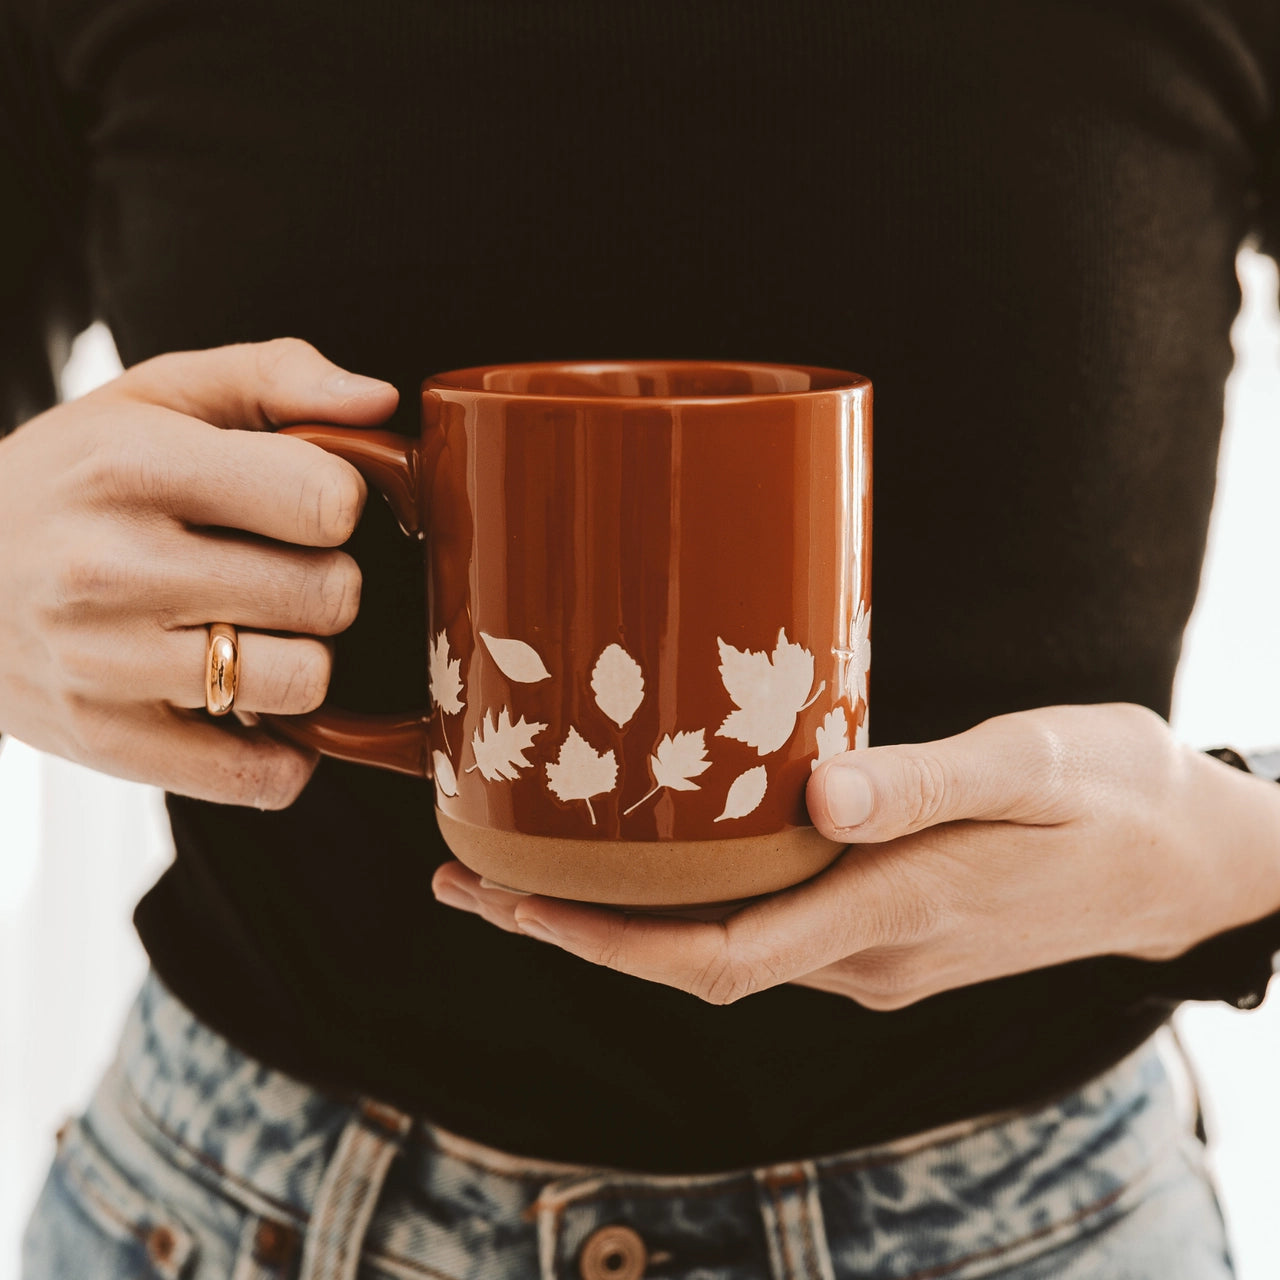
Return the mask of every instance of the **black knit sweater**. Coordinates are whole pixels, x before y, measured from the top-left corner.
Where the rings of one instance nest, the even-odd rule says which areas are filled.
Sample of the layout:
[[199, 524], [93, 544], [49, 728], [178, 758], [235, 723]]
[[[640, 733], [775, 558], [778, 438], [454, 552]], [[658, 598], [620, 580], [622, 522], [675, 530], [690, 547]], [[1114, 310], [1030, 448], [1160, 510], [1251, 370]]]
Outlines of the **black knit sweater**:
[[[298, 334], [347, 367], [396, 382], [403, 398], [394, 426], [413, 432], [417, 382], [432, 371], [510, 359], [667, 356], [792, 361], [860, 370], [876, 387], [873, 742], [930, 740], [1002, 711], [1063, 702], [1130, 700], [1166, 713], [1183, 630], [1196, 592], [1213, 486], [1241, 241], [1280, 228], [1280, 11], [1267, 0], [608, 0], [363, 1], [13, 0], [0, 18], [0, 189], [11, 228], [0, 249], [0, 395], [8, 427], [47, 405], [64, 339], [93, 315], [109, 323], [126, 364], [162, 351]], [[478, 1139], [539, 1156], [672, 1171], [717, 1168], [831, 1151], [1050, 1096], [1117, 1059], [1168, 1015], [1143, 963], [1103, 957], [940, 995], [897, 1013], [876, 1013], [824, 993], [784, 986], [724, 1008], [605, 970], [435, 904], [428, 882], [443, 858], [427, 783], [328, 762], [290, 811], [265, 813], [170, 799], [178, 859], [138, 907], [137, 928], [161, 976], [200, 1015], [247, 1050], [327, 1089], [378, 1095]], [[373, 505], [351, 546], [366, 571], [361, 617], [339, 644], [334, 700], [372, 710], [413, 706], [425, 700], [420, 554]]]

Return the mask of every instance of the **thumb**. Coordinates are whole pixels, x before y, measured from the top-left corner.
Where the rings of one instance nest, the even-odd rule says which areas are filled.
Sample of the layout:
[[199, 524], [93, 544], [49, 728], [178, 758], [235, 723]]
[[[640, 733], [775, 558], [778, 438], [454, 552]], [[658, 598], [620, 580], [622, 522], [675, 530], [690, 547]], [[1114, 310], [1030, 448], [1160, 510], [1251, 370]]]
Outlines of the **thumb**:
[[847, 843], [883, 842], [955, 820], [1004, 821], [1041, 825], [1059, 822], [1071, 816], [1063, 802], [1063, 781], [1070, 752], [1063, 735], [1034, 712], [998, 716], [958, 735], [928, 743], [884, 745], [840, 754], [813, 771], [807, 790], [808, 811], [820, 831], [830, 839]]

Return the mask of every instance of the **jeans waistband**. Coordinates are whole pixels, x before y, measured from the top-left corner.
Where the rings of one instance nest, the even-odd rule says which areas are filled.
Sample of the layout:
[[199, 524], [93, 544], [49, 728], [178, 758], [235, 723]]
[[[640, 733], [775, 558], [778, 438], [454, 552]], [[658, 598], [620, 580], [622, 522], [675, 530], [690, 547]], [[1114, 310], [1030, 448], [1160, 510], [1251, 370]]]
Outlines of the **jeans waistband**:
[[[391, 1273], [462, 1280], [489, 1275], [574, 1276], [589, 1274], [588, 1250], [597, 1247], [600, 1276], [628, 1275], [628, 1249], [641, 1249], [647, 1267], [675, 1259], [687, 1268], [699, 1257], [743, 1258], [743, 1269], [706, 1274], [832, 1280], [832, 1256], [852, 1273], [918, 1279], [985, 1275], [1127, 1210], [1176, 1136], [1176, 1109], [1169, 1074], [1151, 1042], [1071, 1095], [1034, 1111], [997, 1116], [900, 1142], [812, 1159], [708, 1175], [662, 1176], [544, 1162], [496, 1150], [371, 1101], [343, 1104], [245, 1055], [200, 1021], [151, 974], [130, 1013], [118, 1055], [89, 1113], [107, 1127], [120, 1117], [197, 1181], [307, 1240], [307, 1248], [364, 1249]], [[355, 1274], [354, 1270], [325, 1269], [304, 1259], [304, 1276]], [[769, 1270], [748, 1269], [746, 1258], [768, 1259]], [[511, 1269], [512, 1256], [523, 1256], [528, 1270]], [[495, 1250], [505, 1250], [502, 1268], [492, 1265]]]

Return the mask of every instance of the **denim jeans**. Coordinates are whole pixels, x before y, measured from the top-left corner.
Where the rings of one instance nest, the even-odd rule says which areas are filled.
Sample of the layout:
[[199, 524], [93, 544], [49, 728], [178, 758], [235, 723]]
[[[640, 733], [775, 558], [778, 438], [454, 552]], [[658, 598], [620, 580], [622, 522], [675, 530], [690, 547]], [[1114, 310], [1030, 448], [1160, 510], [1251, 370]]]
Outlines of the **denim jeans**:
[[708, 1280], [973, 1280], [1219, 1280], [1232, 1274], [1216, 1199], [1164, 1054], [1151, 1042], [1081, 1089], [1039, 1110], [991, 1116], [889, 1145], [715, 1175], [659, 1176], [549, 1163], [496, 1151], [370, 1100], [344, 1105], [244, 1055], [200, 1022], [151, 975], [129, 1016], [120, 1050], [85, 1114], [62, 1128], [56, 1157], [24, 1239], [24, 1280], [117, 1280], [156, 1276], [176, 1280], [553, 1280], [639, 1280], [639, 1276]]

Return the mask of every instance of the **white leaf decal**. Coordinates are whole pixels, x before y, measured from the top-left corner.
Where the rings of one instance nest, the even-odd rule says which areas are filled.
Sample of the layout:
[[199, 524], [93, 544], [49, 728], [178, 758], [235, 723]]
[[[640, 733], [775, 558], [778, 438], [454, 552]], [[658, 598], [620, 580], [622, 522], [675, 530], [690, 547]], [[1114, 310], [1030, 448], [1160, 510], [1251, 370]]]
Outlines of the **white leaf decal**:
[[620, 727], [626, 726], [643, 700], [644, 682], [640, 666], [621, 645], [615, 643], [608, 646], [601, 654], [592, 672], [591, 684], [598, 706]]
[[586, 801], [592, 824], [597, 823], [589, 797], [612, 791], [616, 783], [617, 765], [614, 752], [610, 750], [602, 754], [595, 751], [571, 725], [565, 740], [561, 746], [558, 760], [547, 764], [546, 769], [549, 787], [561, 801], [581, 799]]
[[746, 816], [756, 809], [764, 797], [767, 787], [767, 771], [765, 766], [761, 765], [748, 770], [739, 776], [731, 785], [727, 794], [724, 811], [713, 820], [718, 821]]
[[464, 710], [464, 703], [460, 696], [463, 688], [460, 673], [461, 659], [450, 659], [447, 635], [443, 629], [431, 645], [429, 653], [429, 683], [432, 702], [445, 713], [456, 714]]
[[853, 621], [853, 634], [847, 660], [846, 684], [851, 690], [855, 700], [860, 699], [865, 703], [868, 696], [868, 682], [871, 659], [870, 622], [870, 610], [865, 608], [860, 600]]
[[690, 781], [710, 767], [711, 762], [706, 759], [705, 729], [663, 736], [650, 761], [656, 785], [641, 799], [624, 811], [624, 817], [664, 787], [684, 791], [700, 789], [699, 784]]
[[527, 644], [515, 639], [495, 637], [481, 631], [481, 636], [501, 671], [512, 681], [520, 683], [534, 683], [551, 677], [550, 673], [535, 650]]
[[739, 709], [729, 713], [716, 734], [754, 746], [761, 757], [783, 746], [794, 730], [796, 716], [825, 688], [825, 682], [810, 696], [814, 673], [813, 655], [800, 645], [788, 641], [783, 628], [771, 657], [764, 652], [740, 651], [718, 638], [721, 661], [719, 670], [726, 689]]
[[444, 795], [452, 797], [457, 795], [457, 779], [451, 760], [443, 753], [435, 749], [432, 754], [434, 767], [434, 779], [437, 787]]
[[829, 712], [816, 733], [818, 752], [817, 759], [811, 763], [811, 771], [816, 769], [818, 765], [835, 756], [849, 750], [848, 723], [843, 708], [838, 705]]
[[869, 718], [864, 706], [864, 711], [863, 718], [855, 734], [855, 749], [862, 750], [868, 748], [869, 744]]
[[523, 717], [515, 724], [511, 723], [509, 711], [504, 707], [497, 716], [491, 711], [482, 719], [480, 727], [473, 732], [472, 746], [476, 762], [467, 772], [478, 768], [487, 780], [514, 779], [518, 768], [530, 767], [531, 762], [522, 753], [531, 746], [533, 737], [548, 726], [542, 723], [527, 723]]

